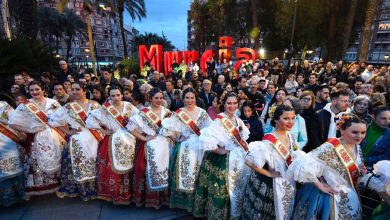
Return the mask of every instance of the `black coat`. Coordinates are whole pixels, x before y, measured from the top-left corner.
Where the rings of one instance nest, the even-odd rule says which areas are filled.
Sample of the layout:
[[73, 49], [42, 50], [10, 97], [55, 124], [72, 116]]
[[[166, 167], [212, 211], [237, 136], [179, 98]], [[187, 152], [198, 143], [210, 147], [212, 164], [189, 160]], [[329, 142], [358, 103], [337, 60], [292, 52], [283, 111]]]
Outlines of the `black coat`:
[[250, 128], [249, 127], [250, 134], [248, 139], [247, 140], [248, 143], [255, 141], [261, 141], [264, 135], [263, 128], [262, 124], [260, 120], [257, 116], [252, 116], [249, 118], [245, 117], [245, 116], [242, 112], [240, 118], [243, 120], [244, 124], [249, 124]]
[[208, 96], [208, 100], [205, 93], [206, 92], [201, 91], [203, 92], [200, 92], [199, 97], [200, 98], [202, 99], [205, 105], [205, 109], [207, 110], [211, 105], [212, 107], [212, 103], [215, 97], [217, 97], [217, 94], [215, 92], [211, 91]]
[[[325, 109], [321, 109], [315, 113], [314, 118], [315, 133], [312, 138], [313, 143], [313, 147], [316, 148], [320, 146], [322, 144], [327, 141], [329, 132], [330, 122], [331, 118], [331, 114], [326, 110]], [[337, 131], [337, 137], [340, 137], [340, 133], [341, 132]]]
[[315, 148], [314, 146], [315, 146], [313, 142], [313, 137], [316, 133], [315, 132], [316, 127], [315, 124], [316, 122], [314, 121], [315, 117], [315, 110], [310, 108], [311, 109], [305, 109], [300, 115], [304, 118], [307, 132], [308, 139], [308, 143], [306, 145], [303, 149], [303, 151], [308, 152], [309, 152]]

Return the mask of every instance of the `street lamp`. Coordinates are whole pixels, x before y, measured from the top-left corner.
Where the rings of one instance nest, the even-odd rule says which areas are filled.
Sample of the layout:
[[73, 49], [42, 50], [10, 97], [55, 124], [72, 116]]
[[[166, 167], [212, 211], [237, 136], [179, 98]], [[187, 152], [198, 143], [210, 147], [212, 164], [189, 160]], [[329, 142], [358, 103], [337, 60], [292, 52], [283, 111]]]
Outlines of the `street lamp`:
[[260, 48], [259, 51], [260, 58], [265, 58], [265, 49], [264, 48]]
[[307, 50], [306, 53], [310, 55], [311, 54], [315, 51], [311, 50]]
[[390, 57], [387, 53], [385, 56], [384, 54], [384, 59], [386, 63], [387, 63], [387, 62]]

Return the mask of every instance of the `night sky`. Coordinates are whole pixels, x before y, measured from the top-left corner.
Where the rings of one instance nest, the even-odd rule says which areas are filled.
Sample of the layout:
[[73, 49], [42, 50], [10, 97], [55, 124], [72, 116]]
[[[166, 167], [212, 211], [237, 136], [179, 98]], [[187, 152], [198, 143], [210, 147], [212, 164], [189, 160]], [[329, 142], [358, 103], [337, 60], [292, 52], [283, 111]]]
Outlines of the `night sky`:
[[125, 24], [135, 27], [140, 33], [149, 32], [156, 33], [162, 37], [162, 31], [166, 37], [171, 41], [176, 48], [182, 49], [188, 45], [186, 45], [187, 39], [187, 11], [190, 6], [190, 0], [145, 0], [145, 2], [147, 13], [147, 17], [141, 20], [141, 23], [136, 19], [133, 23], [126, 11], [125, 14]]

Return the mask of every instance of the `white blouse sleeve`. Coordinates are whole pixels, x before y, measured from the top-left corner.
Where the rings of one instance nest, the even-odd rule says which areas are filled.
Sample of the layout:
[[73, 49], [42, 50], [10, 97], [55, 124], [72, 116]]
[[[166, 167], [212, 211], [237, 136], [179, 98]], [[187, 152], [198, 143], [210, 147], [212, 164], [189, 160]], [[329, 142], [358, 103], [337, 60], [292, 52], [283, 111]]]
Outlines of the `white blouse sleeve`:
[[255, 141], [250, 143], [249, 142], [249, 146], [250, 152], [246, 159], [247, 160], [252, 163], [253, 163], [258, 167], [262, 168], [268, 159], [266, 158], [269, 154], [269, 150], [264, 141]]
[[311, 182], [316, 182], [318, 181], [318, 177], [321, 177], [324, 171], [324, 167], [309, 155], [304, 152], [300, 150], [297, 150], [292, 152], [292, 162], [289, 166], [285, 176], [288, 179], [304, 183]]
[[241, 133], [240, 131], [241, 137], [245, 140], [247, 140], [249, 138], [250, 132], [248, 128], [246, 127], [244, 123], [241, 119], [237, 118], [238, 120], [239, 125], [241, 128]]
[[220, 146], [224, 146], [227, 144], [228, 138], [220, 121], [220, 120], [216, 119], [207, 127], [200, 130], [201, 134], [199, 138], [202, 143], [201, 145], [203, 146], [204, 150], [213, 150], [218, 149], [218, 145]]
[[102, 124], [101, 118], [102, 120], [102, 115], [101, 108], [93, 110], [92, 110], [86, 121], [86, 124], [87, 128], [97, 129], [101, 129], [102, 128], [101, 124]]
[[164, 136], [170, 136], [175, 134], [175, 132], [181, 133], [182, 132], [186, 129], [187, 129], [183, 123], [178, 119], [176, 115], [172, 114], [171, 117], [163, 119], [162, 122], [162, 126], [163, 126], [160, 132]]
[[52, 114], [50, 115], [49, 120], [49, 125], [52, 127], [56, 127], [65, 126], [67, 122], [74, 121], [68, 119], [68, 109], [65, 108], [67, 107], [62, 107], [56, 111]]
[[33, 134], [35, 129], [41, 127], [45, 127], [45, 125], [33, 116], [25, 106], [24, 104], [20, 104], [15, 110], [10, 113], [8, 124], [11, 125], [16, 125], [21, 126], [23, 129], [30, 130]]
[[130, 132], [137, 129], [138, 130], [147, 134], [147, 135], [154, 136], [156, 135], [156, 132], [151, 128], [147, 125], [147, 124], [142, 118], [139, 114], [132, 116], [129, 121], [128, 125], [126, 127]]
[[359, 182], [363, 183], [363, 185], [367, 185], [368, 183], [368, 187], [378, 192], [386, 192], [386, 186], [390, 184], [390, 161], [386, 160], [382, 160], [384, 161], [380, 161], [373, 165], [373, 174], [368, 174], [359, 179]]

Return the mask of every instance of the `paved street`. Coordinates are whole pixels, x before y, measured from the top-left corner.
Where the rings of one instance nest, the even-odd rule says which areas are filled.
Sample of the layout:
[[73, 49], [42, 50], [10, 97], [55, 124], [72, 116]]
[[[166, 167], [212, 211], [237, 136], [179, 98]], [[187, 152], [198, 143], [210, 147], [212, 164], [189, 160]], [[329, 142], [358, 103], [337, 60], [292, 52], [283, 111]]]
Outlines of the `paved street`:
[[0, 207], [0, 220], [17, 220], [21, 219], [26, 220], [63, 220], [109, 220], [113, 219], [117, 220], [124, 219], [129, 220], [133, 219], [142, 220], [152, 219], [157, 220], [170, 220], [168, 219], [183, 220], [192, 219], [191, 214], [178, 209], [171, 209], [164, 207], [159, 210], [155, 210], [154, 208], [138, 208], [134, 205], [124, 206], [115, 206], [108, 202], [97, 200], [86, 202], [84, 202], [77, 198], [66, 198], [62, 199], [58, 198], [54, 195], [48, 195], [44, 196], [38, 196], [34, 197], [28, 202], [7, 208]]

